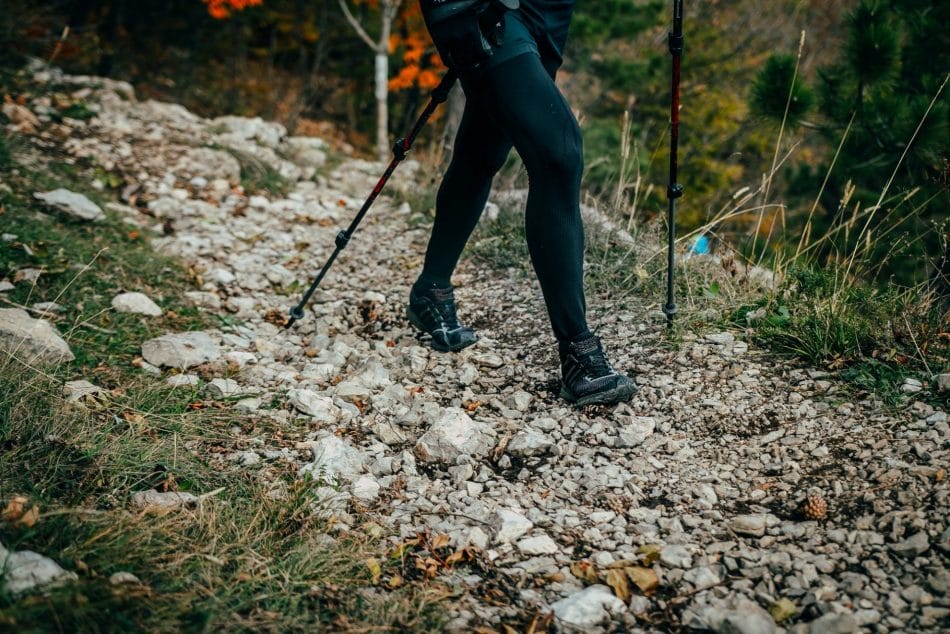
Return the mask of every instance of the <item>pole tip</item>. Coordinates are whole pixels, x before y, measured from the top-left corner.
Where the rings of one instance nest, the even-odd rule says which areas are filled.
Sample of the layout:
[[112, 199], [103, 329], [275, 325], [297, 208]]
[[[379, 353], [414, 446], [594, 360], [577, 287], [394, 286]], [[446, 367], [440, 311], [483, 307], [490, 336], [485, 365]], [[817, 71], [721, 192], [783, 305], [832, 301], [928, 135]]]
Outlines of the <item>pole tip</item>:
[[290, 309], [289, 318], [285, 324], [283, 328], [290, 328], [297, 320], [301, 320], [305, 315], [303, 310], [299, 305]]

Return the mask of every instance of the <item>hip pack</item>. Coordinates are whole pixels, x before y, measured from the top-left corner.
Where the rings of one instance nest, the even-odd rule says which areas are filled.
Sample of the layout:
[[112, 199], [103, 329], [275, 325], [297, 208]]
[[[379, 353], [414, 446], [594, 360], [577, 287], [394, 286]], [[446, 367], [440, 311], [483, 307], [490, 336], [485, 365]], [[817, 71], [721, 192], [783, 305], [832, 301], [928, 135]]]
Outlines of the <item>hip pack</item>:
[[493, 55], [494, 49], [500, 47], [504, 41], [506, 12], [519, 8], [519, 0], [420, 0], [423, 16], [430, 34], [444, 63], [455, 70], [473, 70], [481, 66]]

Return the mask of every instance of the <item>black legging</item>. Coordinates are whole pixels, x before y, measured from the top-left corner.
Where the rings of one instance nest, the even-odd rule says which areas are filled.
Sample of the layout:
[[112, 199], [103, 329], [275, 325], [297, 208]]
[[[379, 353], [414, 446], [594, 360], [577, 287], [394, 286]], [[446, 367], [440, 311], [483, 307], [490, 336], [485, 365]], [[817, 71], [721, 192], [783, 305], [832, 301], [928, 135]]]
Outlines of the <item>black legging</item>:
[[581, 132], [573, 113], [554, 82], [554, 70], [545, 68], [537, 54], [525, 53], [493, 67], [478, 76], [463, 79], [466, 103], [451, 162], [437, 194], [435, 221], [427, 250], [421, 282], [447, 286], [461, 253], [486, 204], [494, 175], [503, 165], [513, 145], [527, 169], [529, 184], [525, 226], [528, 247], [557, 340], [568, 341], [588, 333], [583, 285], [584, 236], [579, 207], [579, 193], [583, 164]]

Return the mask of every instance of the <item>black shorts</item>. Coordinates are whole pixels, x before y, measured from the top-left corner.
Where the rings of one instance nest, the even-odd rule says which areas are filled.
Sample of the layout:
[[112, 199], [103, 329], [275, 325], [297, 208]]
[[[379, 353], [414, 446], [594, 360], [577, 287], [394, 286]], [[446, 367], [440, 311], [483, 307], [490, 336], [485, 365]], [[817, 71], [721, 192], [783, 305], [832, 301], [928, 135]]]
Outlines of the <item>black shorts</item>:
[[493, 55], [479, 70], [483, 72], [488, 69], [499, 65], [513, 58], [526, 53], [532, 53], [540, 57], [542, 64], [549, 74], [553, 74], [562, 63], [561, 53], [542, 39], [540, 44], [525, 22], [524, 18], [519, 11], [511, 11], [506, 14], [506, 27], [505, 36], [501, 46], [495, 49]]

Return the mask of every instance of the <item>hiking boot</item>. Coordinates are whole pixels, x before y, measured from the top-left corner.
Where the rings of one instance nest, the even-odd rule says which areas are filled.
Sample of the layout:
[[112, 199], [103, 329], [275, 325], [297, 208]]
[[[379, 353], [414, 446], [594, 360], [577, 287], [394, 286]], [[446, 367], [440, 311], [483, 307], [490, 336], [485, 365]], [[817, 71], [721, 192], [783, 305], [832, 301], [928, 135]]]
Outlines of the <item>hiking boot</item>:
[[414, 327], [431, 336], [431, 345], [434, 349], [444, 352], [460, 350], [476, 342], [477, 337], [472, 329], [459, 324], [456, 314], [453, 288], [451, 286], [444, 288], [431, 288], [423, 290], [411, 289], [407, 312], [408, 319]]
[[559, 343], [562, 377], [560, 396], [568, 401], [577, 405], [598, 404], [611, 404], [630, 400], [637, 390], [637, 386], [632, 379], [613, 370], [607, 360], [599, 337], [592, 335], [580, 341]]

